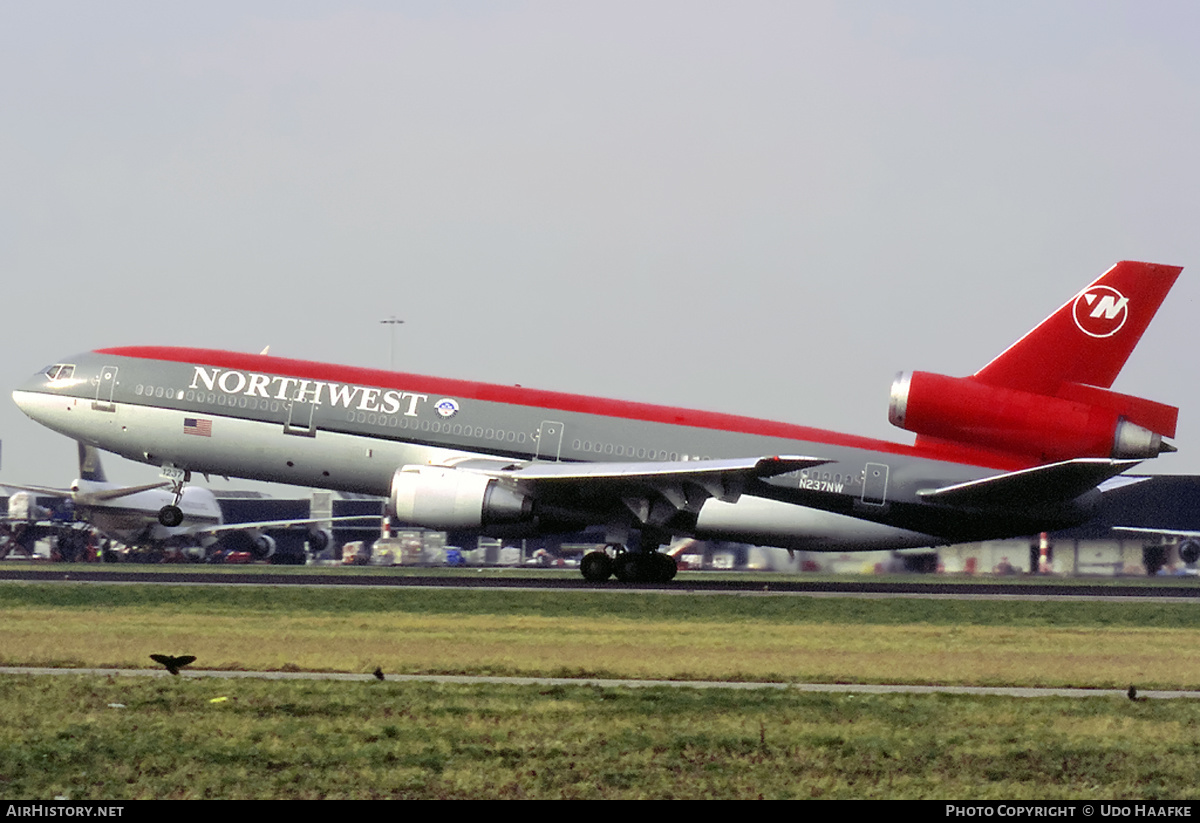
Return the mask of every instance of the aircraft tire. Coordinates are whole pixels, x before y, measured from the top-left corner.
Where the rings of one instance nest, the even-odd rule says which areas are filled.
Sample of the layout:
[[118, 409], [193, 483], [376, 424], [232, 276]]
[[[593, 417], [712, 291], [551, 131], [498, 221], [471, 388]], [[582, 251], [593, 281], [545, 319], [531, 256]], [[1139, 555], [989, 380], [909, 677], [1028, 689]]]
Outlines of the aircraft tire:
[[676, 576], [678, 569], [676, 562], [673, 558], [668, 555], [656, 552], [652, 554], [653, 561], [654, 582], [670, 582]]
[[581, 561], [580, 570], [585, 580], [596, 583], [605, 581], [612, 576], [614, 569], [614, 562], [604, 551], [594, 551], [586, 554]]
[[183, 514], [180, 508], [174, 505], [168, 505], [161, 508], [158, 514], [158, 521], [165, 527], [172, 528], [180, 525], [183, 521]]
[[645, 579], [643, 574], [644, 566], [639, 553], [628, 552], [617, 557], [614, 561], [613, 573], [619, 581], [626, 583], [639, 582]]

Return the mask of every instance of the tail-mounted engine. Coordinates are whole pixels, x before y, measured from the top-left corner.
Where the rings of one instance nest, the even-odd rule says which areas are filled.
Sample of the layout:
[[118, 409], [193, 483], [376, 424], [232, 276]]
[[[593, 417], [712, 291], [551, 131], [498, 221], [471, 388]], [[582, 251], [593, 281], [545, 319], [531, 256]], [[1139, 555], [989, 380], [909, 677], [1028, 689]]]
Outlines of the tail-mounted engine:
[[392, 480], [388, 512], [404, 523], [438, 529], [471, 529], [494, 525], [525, 522], [533, 518], [533, 501], [528, 496], [496, 479], [472, 472], [429, 466], [405, 466], [395, 472]]
[[895, 425], [920, 436], [1047, 461], [1087, 457], [1143, 459], [1174, 449], [1162, 439], [1174, 436], [1178, 410], [1170, 406], [1077, 383], [1065, 383], [1051, 396], [985, 384], [974, 378], [956, 378], [919, 371], [900, 373], [893, 383], [888, 418]]

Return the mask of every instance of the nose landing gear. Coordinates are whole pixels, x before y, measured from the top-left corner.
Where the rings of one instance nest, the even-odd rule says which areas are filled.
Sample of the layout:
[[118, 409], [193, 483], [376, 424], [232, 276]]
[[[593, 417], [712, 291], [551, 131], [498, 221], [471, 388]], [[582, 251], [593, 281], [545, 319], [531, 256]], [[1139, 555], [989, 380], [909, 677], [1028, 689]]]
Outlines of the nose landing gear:
[[158, 520], [163, 527], [173, 528], [182, 524], [184, 517], [179, 505], [185, 483], [190, 480], [190, 471], [179, 470], [172, 466], [163, 466], [163, 475], [171, 479], [174, 498], [172, 503], [164, 506], [158, 511]]

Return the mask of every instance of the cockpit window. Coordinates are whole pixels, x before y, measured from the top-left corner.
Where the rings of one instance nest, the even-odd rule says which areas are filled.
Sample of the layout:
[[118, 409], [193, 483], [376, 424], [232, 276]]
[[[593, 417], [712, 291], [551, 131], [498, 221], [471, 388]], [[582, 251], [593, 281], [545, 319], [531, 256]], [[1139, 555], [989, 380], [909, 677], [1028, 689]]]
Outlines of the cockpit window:
[[74, 365], [63, 365], [59, 370], [56, 379], [63, 380], [71, 378], [73, 375]]
[[44, 373], [51, 381], [70, 379], [73, 375], [74, 365], [70, 364], [55, 364], [45, 369]]
[[55, 364], [45, 369], [44, 372], [48, 379], [52, 380], [56, 379], [58, 371], [62, 368], [62, 364]]

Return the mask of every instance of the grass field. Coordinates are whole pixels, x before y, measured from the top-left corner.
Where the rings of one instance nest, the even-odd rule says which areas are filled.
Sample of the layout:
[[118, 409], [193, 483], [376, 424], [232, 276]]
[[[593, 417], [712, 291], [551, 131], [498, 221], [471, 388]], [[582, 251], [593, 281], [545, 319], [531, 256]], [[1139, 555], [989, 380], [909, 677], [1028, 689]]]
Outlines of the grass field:
[[[443, 685], [387, 682], [333, 683], [9, 676], [0, 679], [0, 795], [6, 798], [267, 797], [839, 797], [1183, 799], [1196, 796], [1191, 773], [1200, 744], [1200, 701], [835, 695], [766, 691]], [[660, 678], [1036, 685], [1191, 689], [1200, 684], [1200, 615], [1192, 604], [1032, 602], [656, 594], [116, 585], [6, 584], [0, 587], [0, 664], [146, 667], [150, 652], [195, 653], [202, 668], [348, 671], [588, 675]]]
[[693, 679], [1006, 685], [1189, 689], [1200, 685], [1200, 610], [1188, 603], [888, 599], [726, 595], [697, 596], [618, 591], [597, 593], [466, 590], [33, 584], [0, 586], [0, 665], [143, 667], [154, 652], [195, 654], [203, 668], [368, 672], [498, 674]]
[[125, 678], [0, 676], [0, 795], [7, 799], [272, 798], [692, 798], [1192, 799], [1200, 793], [1194, 782], [1200, 703], [1192, 701], [1131, 702], [1120, 698], [1026, 700], [928, 695], [836, 695], [712, 689], [471, 686], [377, 682], [331, 683]]

